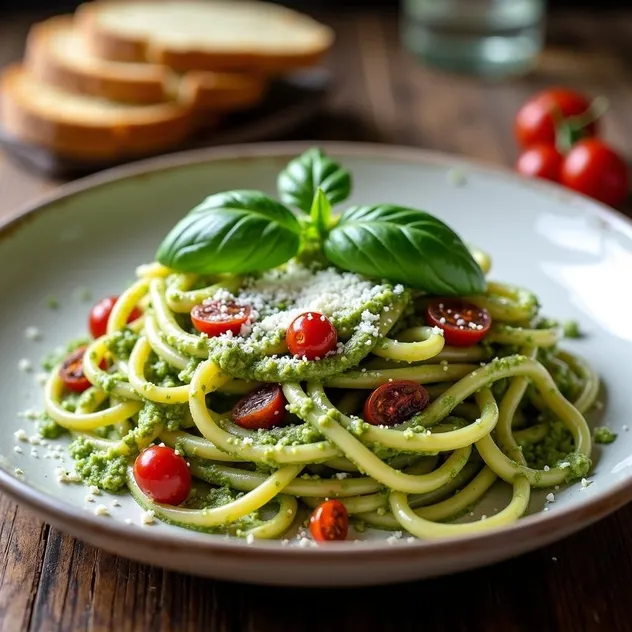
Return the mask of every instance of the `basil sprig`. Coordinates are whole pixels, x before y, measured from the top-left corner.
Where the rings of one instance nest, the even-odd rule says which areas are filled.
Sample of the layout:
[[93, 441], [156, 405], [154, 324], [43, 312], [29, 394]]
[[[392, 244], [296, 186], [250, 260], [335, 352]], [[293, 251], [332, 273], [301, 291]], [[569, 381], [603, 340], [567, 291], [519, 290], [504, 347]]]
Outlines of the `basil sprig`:
[[307, 151], [291, 161], [279, 175], [277, 185], [281, 199], [285, 203], [296, 207], [306, 213], [310, 212], [317, 189], [321, 190], [332, 206], [348, 198], [351, 190], [351, 174], [339, 164], [327, 157], [318, 147]]
[[420, 210], [390, 205], [352, 207], [344, 212], [335, 228], [330, 231], [323, 245], [326, 257], [340, 268], [372, 277], [381, 277], [435, 294], [463, 295], [481, 293], [486, 287], [483, 273], [457, 234], [440, 220]]
[[159, 247], [156, 257], [160, 263], [177, 271], [203, 274], [226, 273], [241, 274], [271, 269], [298, 255], [319, 252], [339, 268], [377, 279], [399, 282], [432, 294], [460, 296], [479, 294], [485, 291], [486, 284], [482, 271], [461, 239], [449, 226], [426, 212], [411, 208], [385, 204], [347, 208], [337, 219], [332, 219], [332, 206], [348, 197], [351, 190], [351, 178], [348, 172], [318, 149], [312, 149], [291, 161], [278, 178], [278, 187], [283, 201], [296, 207], [306, 214], [298, 217], [286, 206], [258, 191], [243, 190], [223, 192], [210, 196], [186, 215], [170, 232]]
[[183, 272], [204, 274], [225, 273], [239, 274], [265, 270], [280, 265], [296, 255], [300, 248], [302, 228], [296, 216], [282, 204], [257, 191], [239, 190], [212, 195], [188, 213], [170, 232], [160, 246], [156, 256], [158, 261], [169, 268]]

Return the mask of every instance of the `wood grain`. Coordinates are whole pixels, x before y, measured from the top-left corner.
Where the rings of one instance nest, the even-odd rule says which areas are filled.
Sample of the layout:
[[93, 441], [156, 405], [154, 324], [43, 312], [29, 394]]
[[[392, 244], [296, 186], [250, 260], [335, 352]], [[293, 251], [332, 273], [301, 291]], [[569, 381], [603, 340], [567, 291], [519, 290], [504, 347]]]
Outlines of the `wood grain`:
[[[265, 588], [204, 580], [130, 562], [85, 545], [45, 525], [0, 496], [0, 632], [152, 631], [285, 632], [326, 630], [488, 632], [632, 632], [632, 507], [627, 507], [602, 522], [550, 547], [488, 568], [439, 579], [389, 587], [327, 591]], [[522, 100], [541, 86], [562, 83], [607, 95], [612, 104], [604, 131], [608, 140], [623, 150], [632, 146], [632, 47], [632, 12], [617, 12], [598, 17], [576, 12], [554, 15], [549, 26], [548, 48], [537, 71], [527, 78], [501, 83], [486, 83], [464, 77], [444, 75], [422, 67], [399, 47], [396, 15], [361, 9], [322, 16], [338, 30], [338, 43], [329, 63], [338, 80], [324, 113], [308, 127], [293, 134], [292, 138], [363, 140], [404, 144], [455, 153], [510, 166], [517, 157], [511, 134], [513, 115]], [[7, 218], [57, 184], [26, 172], [0, 156], [0, 219]], [[0, 26], [0, 64], [19, 57], [27, 25], [39, 15], [3, 16]], [[329, 608], [335, 604], [340, 610], [334, 619]]]

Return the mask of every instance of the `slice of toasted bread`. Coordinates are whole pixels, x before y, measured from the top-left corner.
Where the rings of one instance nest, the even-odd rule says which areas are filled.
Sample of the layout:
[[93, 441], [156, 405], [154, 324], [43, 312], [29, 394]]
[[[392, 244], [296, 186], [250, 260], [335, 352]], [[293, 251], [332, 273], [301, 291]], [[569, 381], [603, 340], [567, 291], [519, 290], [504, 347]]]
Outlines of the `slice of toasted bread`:
[[0, 122], [5, 131], [20, 140], [44, 147], [56, 154], [68, 157], [103, 160], [128, 158], [173, 149], [190, 135], [194, 120], [191, 109], [171, 102], [153, 105], [131, 105], [68, 92], [42, 82], [18, 64], [7, 67], [0, 79]]
[[177, 100], [194, 108], [222, 112], [250, 107], [262, 99], [266, 83], [263, 77], [238, 73], [195, 72], [180, 76], [162, 64], [132, 63], [103, 60], [91, 54], [85, 44], [85, 39], [74, 25], [72, 16], [66, 15], [52, 18], [32, 26], [27, 39], [26, 62], [27, 69], [45, 83], [54, 85], [68, 91], [124, 102], [142, 104], [156, 103]]
[[269, 2], [246, 0], [101, 0], [80, 5], [76, 15], [82, 31], [86, 33], [90, 48], [97, 56], [113, 60], [134, 62], [143, 61], [164, 64], [180, 72], [192, 70], [239, 71], [272, 74], [282, 73], [316, 64], [333, 44], [334, 34], [330, 28], [301, 13]]

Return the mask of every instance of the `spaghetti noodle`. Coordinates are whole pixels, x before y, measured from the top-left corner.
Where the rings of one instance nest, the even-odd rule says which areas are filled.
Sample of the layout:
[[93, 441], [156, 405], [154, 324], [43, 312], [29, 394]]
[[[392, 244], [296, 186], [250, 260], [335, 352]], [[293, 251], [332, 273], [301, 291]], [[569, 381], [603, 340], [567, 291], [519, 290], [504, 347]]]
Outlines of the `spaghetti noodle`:
[[[377, 528], [402, 529], [424, 539], [451, 536], [509, 524], [525, 513], [531, 489], [552, 487], [584, 476], [590, 466], [591, 436], [583, 414], [595, 403], [599, 380], [588, 363], [558, 348], [559, 329], [543, 326], [532, 308], [538, 302], [528, 291], [490, 282], [489, 293], [473, 300], [490, 311], [494, 324], [481, 343], [463, 348], [447, 346], [441, 331], [420, 323], [422, 310], [409, 293], [385, 284], [376, 286], [358, 276], [327, 269], [316, 274], [294, 263], [258, 279], [211, 279], [176, 273], [155, 264], [138, 268], [138, 281], [120, 296], [109, 318], [107, 332], [87, 346], [82, 367], [91, 385], [71, 412], [63, 402], [68, 396], [58, 370], [53, 372], [45, 388], [46, 412], [58, 424], [76, 435], [89, 452], [130, 459], [153, 442], [178, 448], [187, 457], [196, 483], [188, 506], [173, 507], [156, 502], [140, 489], [129, 466], [124, 480], [135, 499], [161, 519], [184, 527], [264, 538], [281, 537], [299, 517], [298, 505], [312, 508], [327, 498], [339, 498], [351, 516]], [[283, 317], [310, 306], [300, 304], [301, 294], [287, 289], [321, 275], [334, 285], [342, 277], [371, 296], [347, 309], [336, 303], [330, 317], [348, 335], [337, 354], [314, 363], [289, 356], [282, 348]], [[255, 342], [243, 336], [210, 338], [194, 332], [181, 316], [193, 305], [231, 291], [252, 301], [260, 285], [260, 300], [267, 300], [282, 288], [292, 309], [272, 305], [261, 323], [277, 320], [278, 328], [258, 329]], [[361, 403], [374, 388], [399, 380], [411, 380], [428, 388], [431, 404], [416, 416], [392, 427], [370, 425], [358, 415]], [[229, 413], [213, 410], [214, 402], [232, 401], [264, 382], [280, 382], [292, 416], [290, 423], [274, 429], [248, 430], [232, 422]], [[552, 425], [561, 422], [572, 441], [574, 450], [539, 469], [527, 463], [520, 444], [544, 442]], [[484, 521], [457, 524], [450, 521], [476, 503], [498, 479], [514, 488], [508, 507]], [[572, 375], [573, 393], [569, 401], [546, 366], [553, 361]], [[126, 324], [133, 308], [144, 304], [142, 320]], [[276, 513], [264, 519], [261, 510], [276, 506]], [[142, 415], [151, 407], [154, 412], [149, 422]], [[125, 338], [129, 354], [116, 341]]]

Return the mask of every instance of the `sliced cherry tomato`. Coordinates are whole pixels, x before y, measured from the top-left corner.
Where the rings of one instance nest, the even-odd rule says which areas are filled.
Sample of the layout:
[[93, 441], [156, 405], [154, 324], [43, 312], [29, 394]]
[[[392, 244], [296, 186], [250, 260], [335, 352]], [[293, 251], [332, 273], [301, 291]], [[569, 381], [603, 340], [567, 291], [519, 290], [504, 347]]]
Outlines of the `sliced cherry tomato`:
[[157, 502], [172, 505], [179, 505], [187, 499], [191, 488], [191, 475], [185, 459], [179, 455], [170, 447], [153, 445], [142, 451], [136, 458], [133, 469], [134, 477], [141, 490]]
[[385, 425], [389, 426], [401, 423], [409, 419], [426, 408], [429, 401], [429, 394], [423, 386], [413, 381], [405, 380], [384, 383], [375, 389], [367, 399], [364, 406], [364, 420], [373, 425]]
[[491, 325], [492, 320], [488, 311], [462, 299], [454, 298], [446, 298], [433, 300], [428, 306], [426, 314], [428, 324], [443, 329], [445, 341], [448, 345], [463, 347], [475, 345], [485, 336]]
[[554, 145], [537, 144], [527, 149], [520, 155], [516, 165], [516, 170], [523, 175], [530, 177], [536, 177], [557, 182], [559, 181], [563, 157]]
[[206, 334], [210, 337], [217, 337], [230, 331], [234, 335], [239, 335], [241, 327], [249, 321], [251, 314], [251, 307], [247, 305], [241, 305], [233, 301], [229, 301], [211, 300], [194, 306], [191, 311], [191, 317], [194, 327], [199, 331]]
[[310, 531], [315, 541], [326, 541], [345, 540], [347, 536], [349, 520], [348, 511], [343, 503], [334, 499], [330, 499], [320, 504], [314, 511], [310, 519]]
[[[96, 339], [106, 334], [108, 321], [113, 308], [119, 297], [117, 296], [110, 296], [102, 299], [91, 308], [89, 316], [89, 327], [92, 337]], [[134, 307], [128, 319], [128, 323], [132, 322], [142, 315], [141, 311]]]
[[294, 319], [288, 328], [286, 334], [286, 343], [291, 354], [310, 360], [317, 360], [323, 358], [330, 352], [336, 349], [338, 338], [336, 328], [326, 316], [316, 312], [306, 312]]
[[286, 401], [281, 387], [277, 384], [265, 384], [249, 393], [237, 402], [232, 411], [233, 421], [241, 427], [252, 429], [268, 429], [282, 424], [285, 418], [286, 408], [285, 410]]
[[[598, 133], [598, 124], [597, 120], [591, 120], [576, 128], [572, 123], [580, 123], [577, 117], [584, 115], [589, 119], [590, 101], [584, 96], [574, 91], [563, 88], [550, 88], [536, 94], [526, 101], [516, 114], [514, 125], [514, 131], [518, 144], [525, 149], [536, 144], [556, 145], [557, 133], [556, 125], [563, 121], [572, 125], [574, 138], [594, 136]], [[561, 120], [556, 120], [557, 115]]]
[[67, 389], [74, 392], [82, 392], [88, 389], [91, 385], [90, 381], [85, 376], [83, 372], [83, 358], [86, 348], [85, 345], [72, 352], [65, 360], [60, 370], [59, 375]]
[[612, 149], [598, 138], [580, 140], [567, 153], [562, 165], [560, 181], [564, 186], [582, 193], [610, 206], [617, 206], [627, 199], [629, 192], [629, 183], [628, 168], [624, 160]]
[[[87, 346], [82, 346], [73, 351], [65, 360], [60, 369], [59, 374], [67, 390], [80, 393], [85, 391], [92, 385], [83, 372], [83, 358]], [[107, 366], [105, 359], [100, 364], [100, 368], [105, 370]]]

